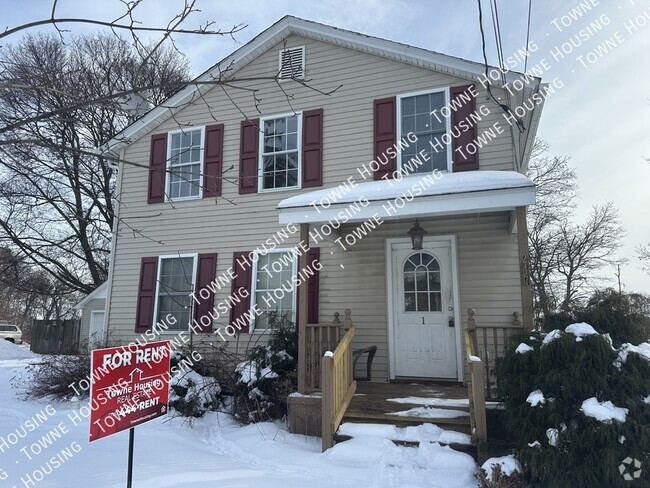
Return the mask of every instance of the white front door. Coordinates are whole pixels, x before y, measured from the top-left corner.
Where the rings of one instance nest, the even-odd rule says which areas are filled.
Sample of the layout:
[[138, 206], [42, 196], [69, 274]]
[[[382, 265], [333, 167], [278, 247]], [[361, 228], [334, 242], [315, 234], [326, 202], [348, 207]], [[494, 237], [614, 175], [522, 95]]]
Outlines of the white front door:
[[452, 265], [451, 241], [446, 239], [434, 240], [430, 237], [420, 251], [412, 251], [410, 242], [395, 242], [391, 244], [393, 319], [392, 329], [393, 333], [395, 377], [457, 378], [457, 342]]
[[100, 345], [103, 340], [104, 330], [104, 323], [105, 311], [91, 311], [90, 314], [89, 337], [88, 338], [89, 342], [89, 346], [91, 349]]

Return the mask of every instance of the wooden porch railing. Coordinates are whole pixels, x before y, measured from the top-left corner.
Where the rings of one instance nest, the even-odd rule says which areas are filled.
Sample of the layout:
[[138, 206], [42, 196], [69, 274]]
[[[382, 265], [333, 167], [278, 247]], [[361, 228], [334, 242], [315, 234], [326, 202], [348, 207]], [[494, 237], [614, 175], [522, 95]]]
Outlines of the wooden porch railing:
[[505, 356], [506, 349], [510, 339], [513, 335], [523, 330], [518, 311], [514, 312], [511, 326], [498, 327], [477, 325], [475, 321], [475, 343], [477, 355], [482, 359], [485, 370], [486, 398], [492, 400], [498, 400], [495, 370], [497, 359]]
[[333, 352], [327, 350], [321, 358], [320, 383], [322, 394], [322, 450], [324, 451], [333, 446], [333, 437], [356, 390], [356, 383], [353, 379], [352, 340], [356, 331], [355, 326], [351, 325]]
[[474, 318], [474, 310], [468, 309], [468, 325], [464, 332], [465, 349], [467, 357], [467, 366], [470, 377], [470, 381], [468, 384], [469, 404], [472, 440], [476, 443], [487, 440], [487, 432], [486, 413], [484, 372], [483, 361], [477, 356], [476, 337], [476, 324]]

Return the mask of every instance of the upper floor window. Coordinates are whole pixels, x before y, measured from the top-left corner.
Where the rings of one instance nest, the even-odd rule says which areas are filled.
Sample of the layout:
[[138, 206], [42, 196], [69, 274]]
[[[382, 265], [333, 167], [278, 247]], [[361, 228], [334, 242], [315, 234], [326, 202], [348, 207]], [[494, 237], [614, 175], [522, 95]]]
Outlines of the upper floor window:
[[[405, 138], [410, 133], [417, 135], [417, 141], [401, 151], [401, 163], [402, 169], [409, 173], [429, 173], [436, 169], [446, 172], [449, 168], [450, 155], [451, 147], [443, 142], [442, 136], [449, 131], [449, 120], [440, 113], [448, 101], [447, 89], [398, 96], [398, 140]], [[426, 154], [426, 158], [420, 157], [418, 161], [413, 160], [418, 154]]]
[[297, 258], [295, 253], [290, 250], [276, 250], [259, 256], [253, 270], [253, 288], [252, 292], [253, 302], [262, 313], [256, 320], [255, 329], [264, 330], [272, 326], [276, 320], [285, 317], [292, 321], [294, 320], [295, 304], [295, 298], [293, 278], [296, 274]]
[[[195, 281], [195, 255], [181, 255], [179, 256], [163, 256], [159, 258], [157, 287], [156, 296], [157, 305], [155, 318], [156, 322], [167, 322], [169, 329], [178, 330], [187, 330], [190, 324], [192, 306], [190, 294], [193, 290], [193, 285]], [[173, 316], [175, 320], [173, 321], [167, 319], [168, 316]]]
[[203, 128], [170, 132], [167, 180], [167, 195], [169, 199], [174, 200], [189, 198], [201, 198], [201, 191], [203, 156]]
[[299, 188], [300, 177], [301, 125], [301, 114], [289, 114], [261, 119], [263, 126], [263, 130], [260, 134], [261, 144], [260, 172], [262, 176], [260, 184], [260, 191], [291, 188]]

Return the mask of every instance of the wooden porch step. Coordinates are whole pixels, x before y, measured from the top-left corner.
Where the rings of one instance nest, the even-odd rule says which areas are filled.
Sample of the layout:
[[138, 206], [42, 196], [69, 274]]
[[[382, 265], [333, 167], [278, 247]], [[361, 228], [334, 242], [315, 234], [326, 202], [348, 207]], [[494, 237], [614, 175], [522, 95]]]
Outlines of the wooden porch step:
[[449, 426], [470, 427], [470, 417], [466, 416], [447, 418], [432, 418], [411, 416], [393, 415], [388, 413], [352, 411], [348, 410], [343, 417], [344, 421], [360, 422], [365, 421], [373, 423], [385, 423], [394, 424], [398, 426], [404, 426], [419, 425], [425, 423], [430, 423]]
[[[478, 450], [476, 445], [472, 444], [446, 443], [441, 442], [437, 442], [442, 446], [447, 446], [452, 449], [472, 456], [476, 461], [478, 458]], [[400, 446], [414, 448], [418, 448], [421, 442], [417, 441], [412, 441], [398, 440], [390, 439], [394, 444]], [[344, 442], [353, 438], [351, 436], [343, 435], [336, 433], [334, 436], [334, 444]]]

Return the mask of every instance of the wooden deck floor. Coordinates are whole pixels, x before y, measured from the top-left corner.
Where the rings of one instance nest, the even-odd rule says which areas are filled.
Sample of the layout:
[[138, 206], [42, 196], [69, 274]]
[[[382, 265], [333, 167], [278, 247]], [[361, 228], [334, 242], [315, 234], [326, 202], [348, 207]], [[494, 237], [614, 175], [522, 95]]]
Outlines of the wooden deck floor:
[[[354, 396], [345, 415], [345, 419], [359, 421], [380, 421], [404, 423], [433, 423], [459, 425], [469, 425], [469, 417], [467, 413], [469, 408], [468, 393], [467, 387], [459, 383], [381, 383], [359, 382]], [[451, 410], [462, 412], [457, 415], [410, 415], [403, 413], [417, 407]], [[402, 412], [399, 416], [394, 413]]]

